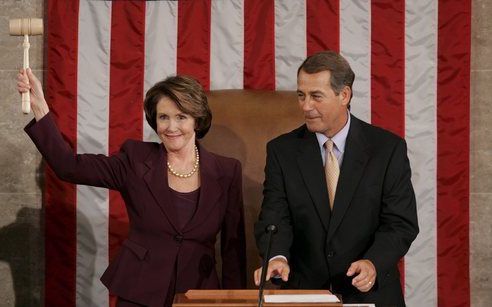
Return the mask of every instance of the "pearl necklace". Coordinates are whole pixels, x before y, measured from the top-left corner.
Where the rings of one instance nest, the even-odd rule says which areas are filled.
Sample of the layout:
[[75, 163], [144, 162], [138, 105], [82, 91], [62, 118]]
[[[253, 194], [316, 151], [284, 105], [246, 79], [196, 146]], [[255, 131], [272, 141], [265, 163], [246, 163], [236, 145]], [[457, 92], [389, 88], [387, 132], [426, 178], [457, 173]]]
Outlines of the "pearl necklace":
[[198, 171], [199, 167], [199, 152], [197, 147], [196, 144], [194, 148], [195, 150], [195, 161], [193, 167], [193, 168], [189, 173], [183, 174], [180, 173], [175, 171], [170, 164], [168, 160], [167, 162], [167, 167], [170, 173], [175, 176], [181, 178], [188, 178], [190, 177]]

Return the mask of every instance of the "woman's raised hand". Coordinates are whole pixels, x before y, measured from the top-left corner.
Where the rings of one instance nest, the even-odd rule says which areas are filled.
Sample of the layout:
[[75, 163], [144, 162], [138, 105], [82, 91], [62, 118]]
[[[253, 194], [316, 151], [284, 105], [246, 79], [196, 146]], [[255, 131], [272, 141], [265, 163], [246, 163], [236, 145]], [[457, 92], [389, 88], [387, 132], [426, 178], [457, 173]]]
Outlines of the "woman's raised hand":
[[45, 100], [43, 91], [41, 83], [38, 79], [32, 72], [30, 68], [25, 69], [21, 69], [17, 77], [17, 90], [21, 93], [30, 92], [31, 108], [37, 121], [41, 119], [45, 115], [49, 112], [49, 108]]

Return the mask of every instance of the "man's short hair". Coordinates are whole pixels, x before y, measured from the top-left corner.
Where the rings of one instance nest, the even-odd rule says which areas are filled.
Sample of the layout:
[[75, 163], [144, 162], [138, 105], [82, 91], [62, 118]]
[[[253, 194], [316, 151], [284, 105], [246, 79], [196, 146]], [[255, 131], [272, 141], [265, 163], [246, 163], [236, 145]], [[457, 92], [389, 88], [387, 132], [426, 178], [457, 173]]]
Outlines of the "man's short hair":
[[338, 53], [330, 50], [320, 52], [316, 53], [306, 58], [297, 71], [298, 76], [301, 70], [309, 74], [318, 73], [324, 71], [329, 71], [331, 76], [330, 79], [330, 86], [337, 96], [346, 85], [351, 89], [354, 81], [355, 75], [346, 59]]

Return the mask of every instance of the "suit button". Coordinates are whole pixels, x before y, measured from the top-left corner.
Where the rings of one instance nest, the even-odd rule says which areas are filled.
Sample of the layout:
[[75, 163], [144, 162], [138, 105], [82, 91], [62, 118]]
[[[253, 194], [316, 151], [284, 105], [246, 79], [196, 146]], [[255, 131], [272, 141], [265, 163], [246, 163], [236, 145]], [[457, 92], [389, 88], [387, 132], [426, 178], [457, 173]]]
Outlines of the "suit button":
[[183, 240], [184, 239], [182, 235], [178, 234], [174, 236], [174, 240], [179, 243], [181, 243]]
[[328, 258], [332, 258], [333, 257], [335, 253], [332, 251], [328, 251], [326, 255]]

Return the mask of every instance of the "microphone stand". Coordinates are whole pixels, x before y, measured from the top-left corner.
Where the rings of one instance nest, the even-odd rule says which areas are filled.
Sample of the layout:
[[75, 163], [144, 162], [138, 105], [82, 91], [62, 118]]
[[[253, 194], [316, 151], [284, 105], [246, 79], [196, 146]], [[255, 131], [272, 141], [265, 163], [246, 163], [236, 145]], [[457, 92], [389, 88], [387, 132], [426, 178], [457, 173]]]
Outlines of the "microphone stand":
[[266, 275], [268, 268], [272, 239], [273, 235], [277, 232], [277, 227], [274, 225], [268, 225], [265, 230], [268, 235], [269, 233], [268, 239], [268, 243], [267, 247], [263, 261], [259, 290], [258, 307], [262, 307], [263, 305], [263, 292], [266, 281]]

